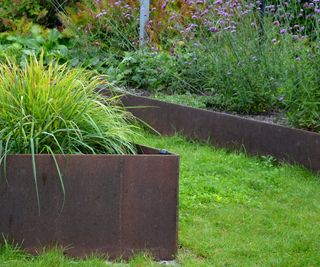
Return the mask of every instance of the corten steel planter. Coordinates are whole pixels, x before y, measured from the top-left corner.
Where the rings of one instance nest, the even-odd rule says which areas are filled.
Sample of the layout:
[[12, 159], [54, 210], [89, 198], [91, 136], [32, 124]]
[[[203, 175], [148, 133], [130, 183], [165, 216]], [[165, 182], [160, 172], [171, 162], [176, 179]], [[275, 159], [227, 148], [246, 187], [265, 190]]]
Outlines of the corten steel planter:
[[[280, 160], [299, 164], [316, 171], [320, 172], [320, 134], [281, 126], [239, 117], [223, 113], [210, 111], [184, 106], [132, 95], [126, 95], [122, 97], [123, 104], [128, 107], [134, 107], [136, 108], [129, 109], [135, 116], [144, 121], [162, 134], [167, 135], [171, 135], [178, 132], [189, 138], [193, 138], [208, 141], [219, 147], [230, 149], [244, 149], [247, 153], [255, 155], [270, 155]], [[136, 107], [142, 106], [140, 109]]]
[[139, 146], [141, 155], [56, 155], [63, 176], [66, 193], [64, 206], [62, 210], [63, 196], [56, 167], [52, 155], [36, 155], [37, 172], [40, 201], [40, 213], [39, 215], [32, 168], [32, 160], [30, 155], [10, 155], [7, 159], [7, 183], [3, 178], [0, 184], [0, 231], [8, 240], [22, 245], [23, 250], [33, 253], [57, 245], [67, 248], [66, 253], [71, 256], [82, 257], [95, 253], [108, 256], [113, 259], [118, 257], [127, 258], [140, 251], [147, 251], [151, 253], [158, 259], [172, 259], [177, 251], [177, 214], [178, 192], [178, 171], [179, 159], [177, 155], [169, 154], [163, 155], [157, 150]]

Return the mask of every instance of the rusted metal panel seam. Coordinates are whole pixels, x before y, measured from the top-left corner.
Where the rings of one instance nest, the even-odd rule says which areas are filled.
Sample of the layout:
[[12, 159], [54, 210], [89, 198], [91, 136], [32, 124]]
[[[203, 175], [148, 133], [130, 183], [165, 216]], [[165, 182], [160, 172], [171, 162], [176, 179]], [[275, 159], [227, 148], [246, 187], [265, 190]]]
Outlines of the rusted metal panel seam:
[[119, 176], [118, 174], [120, 184], [119, 188], [120, 192], [119, 203], [119, 240], [120, 250], [123, 251], [124, 251], [123, 242], [123, 210], [124, 186], [124, 178], [125, 158], [123, 157], [120, 158], [119, 171]]

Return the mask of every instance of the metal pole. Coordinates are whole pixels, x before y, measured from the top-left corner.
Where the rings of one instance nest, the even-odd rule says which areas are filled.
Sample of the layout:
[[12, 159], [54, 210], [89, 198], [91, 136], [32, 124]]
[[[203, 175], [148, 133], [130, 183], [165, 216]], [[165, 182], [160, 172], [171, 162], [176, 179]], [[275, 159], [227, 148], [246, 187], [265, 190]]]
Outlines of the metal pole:
[[139, 36], [140, 40], [139, 45], [140, 43], [140, 47], [142, 47], [145, 45], [146, 41], [147, 34], [145, 28], [146, 30], [146, 25], [149, 19], [150, 11], [150, 0], [140, 0], [140, 34]]
[[264, 26], [265, 9], [265, 0], [261, 0], [260, 13], [260, 32], [261, 36], [263, 36], [265, 31]]

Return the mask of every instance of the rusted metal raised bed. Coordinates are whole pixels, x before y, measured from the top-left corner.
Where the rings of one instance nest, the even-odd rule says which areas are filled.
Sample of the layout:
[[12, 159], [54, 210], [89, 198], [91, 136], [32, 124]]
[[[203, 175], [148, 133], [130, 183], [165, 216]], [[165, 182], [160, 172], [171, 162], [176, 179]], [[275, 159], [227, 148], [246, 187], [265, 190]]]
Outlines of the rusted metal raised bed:
[[[179, 159], [177, 155], [169, 154], [160, 154], [158, 150], [140, 146], [140, 155], [56, 155], [63, 176], [66, 193], [64, 197], [54, 161], [51, 155], [36, 155], [36, 161], [40, 203], [40, 216], [39, 214], [32, 167], [32, 159], [30, 155], [10, 155], [7, 159], [7, 183], [3, 177], [0, 184], [0, 233], [9, 240], [19, 244], [27, 251], [33, 253], [55, 245], [66, 247], [66, 253], [71, 256], [82, 257], [95, 253], [107, 255], [111, 258], [121, 257], [126, 258], [139, 251], [150, 251], [157, 259], [172, 259], [177, 250], [177, 214], [178, 192], [178, 171]], [[61, 210], [64, 201], [64, 206]]]
[[[320, 134], [281, 126], [239, 117], [223, 113], [204, 110], [184, 106], [132, 95], [124, 95], [122, 101], [126, 107], [136, 107], [129, 109], [134, 115], [147, 123], [160, 133], [166, 135], [171, 135], [178, 132], [189, 138], [193, 138], [208, 141], [217, 146], [230, 149], [244, 149], [247, 153], [255, 155], [270, 155], [280, 160], [286, 161], [290, 163], [297, 163], [316, 171], [320, 172]], [[143, 106], [140, 108], [135, 108], [139, 106]]]

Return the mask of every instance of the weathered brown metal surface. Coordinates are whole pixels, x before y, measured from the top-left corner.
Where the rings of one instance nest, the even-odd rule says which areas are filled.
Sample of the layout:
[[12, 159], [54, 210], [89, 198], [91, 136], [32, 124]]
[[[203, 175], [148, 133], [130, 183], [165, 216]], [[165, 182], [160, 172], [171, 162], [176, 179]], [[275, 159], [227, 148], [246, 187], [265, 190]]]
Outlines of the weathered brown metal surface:
[[[247, 153], [255, 155], [270, 155], [280, 160], [284, 160], [291, 163], [297, 163], [316, 171], [320, 171], [320, 135], [316, 133], [271, 124], [222, 113], [203, 110], [164, 102], [142, 97], [130, 95], [126, 95], [121, 98], [125, 106], [135, 108], [129, 109], [133, 114], [147, 123], [160, 133], [166, 135], [171, 135], [178, 131], [189, 138], [194, 138], [202, 140], [210, 140], [214, 145], [230, 149], [235, 149], [243, 148]], [[136, 108], [139, 106], [143, 106], [143, 108]]]
[[37, 178], [40, 200], [40, 214], [39, 216], [32, 165], [31, 155], [12, 155], [7, 157], [7, 183], [3, 178], [0, 183], [0, 232], [10, 241], [21, 244], [23, 248], [30, 252], [42, 251], [44, 247], [50, 247], [56, 245], [65, 247], [68, 255], [79, 257], [84, 257], [93, 253], [107, 255], [111, 258], [121, 257], [128, 258], [134, 253], [143, 250], [150, 251], [157, 259], [172, 259], [177, 251], [177, 216], [178, 194], [178, 155], [160, 155], [158, 150], [141, 147], [145, 154], [135, 155], [76, 155], [56, 156], [63, 176], [66, 193], [64, 198], [54, 162], [50, 155], [36, 155]]

